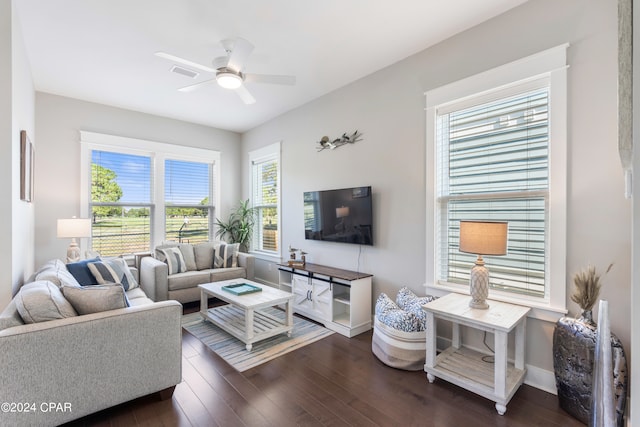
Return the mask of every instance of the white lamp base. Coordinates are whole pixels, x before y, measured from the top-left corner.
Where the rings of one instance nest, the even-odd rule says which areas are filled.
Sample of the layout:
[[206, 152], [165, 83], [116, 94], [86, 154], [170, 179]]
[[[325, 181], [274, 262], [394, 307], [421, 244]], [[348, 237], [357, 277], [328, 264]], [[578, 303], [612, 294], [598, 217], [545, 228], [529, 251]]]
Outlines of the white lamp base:
[[469, 303], [470, 308], [484, 309], [488, 309], [490, 305], [485, 302], [488, 296], [489, 278], [489, 270], [484, 266], [484, 262], [480, 256], [471, 270], [470, 281], [470, 292], [472, 299]]
[[66, 262], [69, 263], [76, 262], [80, 261], [80, 249], [74, 237], [72, 240], [67, 250], [67, 257]]

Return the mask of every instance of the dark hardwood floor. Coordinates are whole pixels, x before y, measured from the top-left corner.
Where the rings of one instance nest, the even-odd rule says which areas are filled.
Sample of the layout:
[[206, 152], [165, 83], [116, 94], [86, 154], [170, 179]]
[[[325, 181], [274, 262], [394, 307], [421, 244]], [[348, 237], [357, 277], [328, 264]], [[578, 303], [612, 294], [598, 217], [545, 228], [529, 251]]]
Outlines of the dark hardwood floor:
[[[583, 426], [558, 407], [557, 397], [524, 384], [513, 398], [504, 417], [497, 414], [491, 401], [440, 380], [429, 385], [424, 372], [409, 372], [389, 368], [377, 360], [371, 351], [371, 331], [350, 339], [335, 334], [240, 374], [189, 333], [183, 330], [183, 381], [177, 385], [172, 399], [161, 401], [154, 395], [142, 397], [73, 422], [70, 426], [349, 426]], [[198, 310], [187, 305], [185, 312]]]

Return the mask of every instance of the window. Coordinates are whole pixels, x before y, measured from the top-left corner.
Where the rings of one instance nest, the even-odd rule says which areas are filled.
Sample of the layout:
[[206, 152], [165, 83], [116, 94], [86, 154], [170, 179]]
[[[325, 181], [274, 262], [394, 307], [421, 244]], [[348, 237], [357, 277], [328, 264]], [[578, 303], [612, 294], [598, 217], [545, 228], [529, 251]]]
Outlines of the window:
[[427, 272], [433, 279], [434, 287], [465, 292], [468, 287], [470, 270], [477, 256], [459, 252], [459, 224], [461, 220], [505, 221], [509, 223], [508, 252], [506, 256], [485, 257], [490, 273], [490, 293], [492, 298], [519, 299], [530, 305], [564, 310], [565, 277], [564, 268], [566, 225], [566, 71], [566, 45], [427, 93], [427, 118], [428, 170], [434, 170], [428, 177], [429, 228], [430, 239], [435, 243], [429, 251], [434, 261], [427, 266]]
[[81, 132], [82, 150], [82, 216], [92, 216], [92, 234], [90, 248], [106, 256], [148, 251], [165, 240], [194, 243], [210, 240], [213, 234], [212, 224], [218, 193], [215, 186], [219, 156], [218, 152], [87, 132]]
[[212, 165], [205, 163], [170, 159], [165, 161], [165, 225], [166, 239], [186, 243], [196, 243], [210, 240], [211, 219], [213, 218], [213, 206], [210, 200], [210, 178]]
[[498, 257], [485, 256], [491, 271], [489, 289], [497, 289], [544, 298], [545, 274], [545, 259], [546, 201], [548, 197], [548, 86], [473, 106], [437, 114], [437, 131], [438, 226], [441, 236], [439, 279], [447, 282], [469, 284], [469, 274], [477, 255], [462, 253], [458, 249], [459, 224], [461, 220], [507, 221], [509, 229], [508, 255]]
[[91, 153], [91, 196], [90, 209], [92, 221], [92, 249], [106, 256], [112, 256], [149, 250], [151, 238], [151, 212], [153, 206], [151, 202], [151, 157], [95, 150]]
[[256, 224], [253, 237], [252, 246], [253, 251], [263, 252], [267, 254], [278, 255], [280, 247], [279, 222], [280, 178], [280, 144], [276, 143], [259, 150], [250, 152], [251, 188], [251, 205], [256, 211]]

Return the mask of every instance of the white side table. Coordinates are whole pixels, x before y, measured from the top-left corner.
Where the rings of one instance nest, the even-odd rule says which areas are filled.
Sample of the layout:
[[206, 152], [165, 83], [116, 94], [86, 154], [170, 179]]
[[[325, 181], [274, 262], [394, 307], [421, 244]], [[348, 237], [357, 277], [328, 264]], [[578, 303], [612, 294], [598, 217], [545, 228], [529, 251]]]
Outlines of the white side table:
[[[438, 377], [494, 401], [497, 412], [502, 416], [506, 411], [506, 406], [524, 380], [526, 370], [524, 365], [526, 317], [531, 308], [490, 300], [488, 309], [473, 309], [468, 306], [470, 296], [452, 293], [422, 306], [427, 314], [426, 347], [426, 361], [424, 368], [430, 384]], [[486, 354], [461, 346], [460, 325], [494, 333], [494, 364], [481, 360]], [[436, 318], [452, 321], [452, 346], [436, 356]], [[515, 363], [507, 362], [508, 335], [515, 327]]]

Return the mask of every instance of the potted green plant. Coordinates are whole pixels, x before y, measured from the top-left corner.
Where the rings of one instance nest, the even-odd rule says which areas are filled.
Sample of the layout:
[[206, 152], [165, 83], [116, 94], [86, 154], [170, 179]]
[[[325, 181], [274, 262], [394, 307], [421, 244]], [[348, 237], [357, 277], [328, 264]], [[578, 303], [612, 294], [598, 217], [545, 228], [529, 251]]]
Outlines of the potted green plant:
[[226, 222], [216, 217], [216, 236], [224, 240], [228, 243], [239, 243], [239, 249], [243, 252], [248, 252], [250, 240], [252, 238], [253, 230], [256, 219], [256, 209], [249, 206], [249, 199], [246, 200], [241, 201], [237, 207], [231, 211]]

